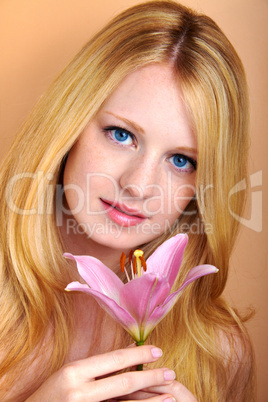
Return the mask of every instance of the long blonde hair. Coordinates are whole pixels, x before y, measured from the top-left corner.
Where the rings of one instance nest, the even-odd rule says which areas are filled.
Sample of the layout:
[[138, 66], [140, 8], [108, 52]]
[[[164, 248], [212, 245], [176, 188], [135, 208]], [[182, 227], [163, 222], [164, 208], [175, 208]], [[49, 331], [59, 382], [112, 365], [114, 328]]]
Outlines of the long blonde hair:
[[[199, 157], [196, 186], [197, 194], [173, 228], [151, 244], [143, 245], [148, 255], [166, 238], [182, 230], [188, 233], [189, 241], [180, 281], [192, 266], [202, 263], [210, 263], [219, 267], [219, 274], [203, 278], [188, 288], [178, 304], [153, 333], [150, 340], [165, 349], [166, 363], [177, 370], [178, 378], [195, 394], [199, 401], [214, 401], [225, 400], [226, 383], [223, 359], [215, 345], [218, 332], [230, 333], [226, 326], [244, 329], [238, 316], [221, 298], [227, 279], [230, 254], [236, 237], [239, 224], [235, 217], [243, 210], [245, 195], [242, 191], [233, 194], [236, 184], [246, 177], [248, 142], [248, 98], [244, 71], [241, 62], [229, 41], [212, 20], [172, 1], [152, 1], [130, 8], [114, 19], [91, 40], [86, 45], [52, 85], [40, 101], [25, 124], [2, 165], [1, 174], [1, 239], [0, 304], [3, 311], [0, 323], [0, 352], [4, 351], [4, 357], [0, 370], [0, 376], [21, 366], [24, 360], [43, 339], [47, 329], [48, 323], [52, 323], [53, 354], [42, 375], [47, 376], [62, 366], [69, 347], [72, 324], [72, 298], [63, 291], [70, 278], [68, 264], [62, 257], [62, 243], [55, 217], [58, 185], [64, 159], [86, 125], [107, 98], [127, 74], [150, 63], [169, 63], [177, 73], [193, 127], [198, 137]], [[230, 362], [235, 347], [230, 346]], [[248, 387], [249, 401], [252, 394]], [[197, 234], [192, 228], [197, 227]]]

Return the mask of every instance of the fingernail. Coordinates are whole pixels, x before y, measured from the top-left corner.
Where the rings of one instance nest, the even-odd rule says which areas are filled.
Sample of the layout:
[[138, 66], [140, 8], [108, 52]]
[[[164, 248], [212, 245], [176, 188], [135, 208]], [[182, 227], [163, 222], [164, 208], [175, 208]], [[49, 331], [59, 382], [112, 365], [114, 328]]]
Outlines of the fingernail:
[[163, 354], [162, 350], [158, 348], [152, 348], [151, 351], [153, 357], [161, 357]]
[[162, 350], [159, 348], [152, 348], [151, 351], [152, 355], [154, 358], [158, 358], [162, 356], [163, 354]]
[[165, 401], [162, 402], [176, 402], [176, 399], [172, 397], [169, 397], [163, 400]]
[[174, 371], [172, 370], [167, 370], [165, 371], [164, 372], [164, 379], [167, 381], [173, 381], [176, 377], [176, 375]]

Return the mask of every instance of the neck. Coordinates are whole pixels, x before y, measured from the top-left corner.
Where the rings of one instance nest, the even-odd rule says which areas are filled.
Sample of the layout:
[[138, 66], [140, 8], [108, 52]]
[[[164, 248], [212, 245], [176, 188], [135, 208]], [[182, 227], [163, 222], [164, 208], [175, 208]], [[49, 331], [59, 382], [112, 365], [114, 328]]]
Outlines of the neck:
[[[124, 345], [124, 339], [126, 338], [123, 330], [118, 326], [114, 320], [101, 309], [93, 298], [88, 295], [82, 294], [76, 294], [74, 299], [75, 301], [75, 313], [74, 322], [75, 328], [74, 335], [68, 355], [66, 357], [65, 363], [86, 358], [90, 356], [102, 353], [105, 353], [114, 349], [118, 343], [118, 347]], [[131, 340], [127, 338], [127, 342], [131, 342]]]
[[64, 216], [62, 222], [60, 229], [64, 247], [64, 252], [68, 252], [75, 255], [89, 255], [95, 257], [101, 261], [110, 268], [114, 270], [119, 266], [120, 257], [123, 250], [127, 255], [130, 250], [125, 250], [115, 249], [99, 243], [95, 242], [88, 234], [84, 233], [80, 233], [73, 228], [68, 227], [68, 217]]

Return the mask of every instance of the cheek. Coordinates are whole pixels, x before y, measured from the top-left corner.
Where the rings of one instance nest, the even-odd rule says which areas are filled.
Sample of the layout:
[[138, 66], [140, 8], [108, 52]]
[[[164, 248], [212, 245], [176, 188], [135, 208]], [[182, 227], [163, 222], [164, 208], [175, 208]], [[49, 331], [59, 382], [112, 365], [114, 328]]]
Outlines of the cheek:
[[195, 195], [195, 191], [194, 180], [190, 181], [182, 182], [174, 184], [174, 183], [166, 181], [164, 185], [157, 187], [154, 192], [154, 196], [144, 201], [143, 206], [145, 213], [149, 215], [155, 216], [155, 218], [161, 221], [166, 220], [170, 222], [174, 222], [183, 212], [189, 203]]
[[63, 177], [63, 184], [66, 189], [74, 188], [79, 187], [85, 191], [86, 191], [87, 183], [90, 177], [101, 172], [100, 168], [100, 164], [97, 157], [97, 152], [93, 153], [93, 149], [92, 154], [96, 156], [94, 158], [90, 157], [90, 153], [88, 148], [88, 144], [79, 141], [71, 150], [67, 159]]
[[85, 201], [85, 187], [81, 175], [78, 175], [75, 165], [71, 164], [68, 159], [64, 171], [63, 178], [64, 196], [67, 203], [68, 209], [74, 214], [82, 209]]
[[79, 143], [75, 144], [69, 153], [66, 163], [63, 176], [63, 182], [64, 186], [67, 186], [71, 184], [77, 184], [81, 185], [82, 184], [82, 180], [83, 174], [86, 170], [86, 159], [83, 153], [80, 144]]
[[63, 182], [65, 198], [68, 208], [73, 215], [77, 215], [81, 213], [89, 215], [99, 211], [99, 197], [107, 198], [107, 193], [111, 199], [118, 199], [118, 187], [114, 172], [111, 168], [105, 167], [105, 163], [102, 163], [103, 157], [98, 158], [96, 154], [90, 160], [88, 156], [83, 156], [83, 152], [79, 152], [74, 148], [70, 153], [67, 160], [63, 176]]
[[172, 195], [172, 201], [173, 209], [178, 212], [179, 216], [181, 214], [195, 195], [195, 186], [192, 184], [187, 183], [179, 186], [175, 189]]
[[87, 185], [87, 174], [89, 166], [89, 159], [82, 150], [79, 141], [71, 150], [67, 159], [66, 164], [63, 175], [63, 184], [65, 197], [68, 207], [72, 212], [73, 214], [77, 213], [83, 209], [86, 201]]

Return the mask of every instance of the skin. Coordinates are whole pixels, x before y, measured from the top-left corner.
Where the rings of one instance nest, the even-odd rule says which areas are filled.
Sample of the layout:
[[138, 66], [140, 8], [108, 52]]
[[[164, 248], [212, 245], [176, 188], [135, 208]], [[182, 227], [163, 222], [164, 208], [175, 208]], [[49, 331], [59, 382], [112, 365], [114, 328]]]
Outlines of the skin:
[[[106, 101], [92, 121], [88, 125], [69, 154], [64, 174], [64, 184], [66, 192], [66, 202], [70, 211], [63, 214], [62, 234], [66, 251], [79, 254], [90, 254], [100, 259], [112, 268], [118, 263], [121, 252], [134, 248], [159, 236], [164, 231], [166, 222], [171, 226], [194, 195], [195, 177], [195, 169], [191, 161], [197, 160], [197, 142], [187, 115], [177, 79], [174, 78], [172, 69], [165, 65], [150, 65], [126, 77], [111, 96]], [[95, 327], [95, 317], [98, 313], [98, 307], [90, 297], [80, 294], [75, 296], [77, 307], [76, 311], [77, 333], [65, 365], [48, 379], [26, 401], [93, 401], [110, 400], [175, 401], [192, 402], [197, 400], [183, 385], [176, 381], [174, 372], [165, 367], [135, 371], [135, 366], [157, 361], [162, 353], [159, 349], [151, 345], [123, 349], [105, 353], [105, 346], [93, 356], [87, 358], [90, 345], [91, 334]], [[103, 206], [102, 199], [123, 203], [127, 208], [128, 216], [130, 209], [140, 212], [144, 217], [139, 223], [126, 227], [113, 222]], [[99, 343], [104, 344], [114, 336], [113, 325], [109, 319]], [[104, 234], [90, 229], [98, 224], [105, 226], [111, 222], [118, 233], [118, 238], [110, 230]], [[72, 219], [79, 225], [85, 229], [83, 233], [70, 229], [68, 219]], [[186, 161], [178, 167], [174, 162], [174, 155], [184, 155]], [[111, 128], [117, 126], [129, 131], [121, 133]], [[117, 373], [124, 368], [133, 368], [129, 373]], [[87, 177], [90, 173], [91, 183], [89, 192], [87, 186]], [[90, 200], [90, 212], [86, 207]], [[81, 198], [85, 201], [79, 204]]]

